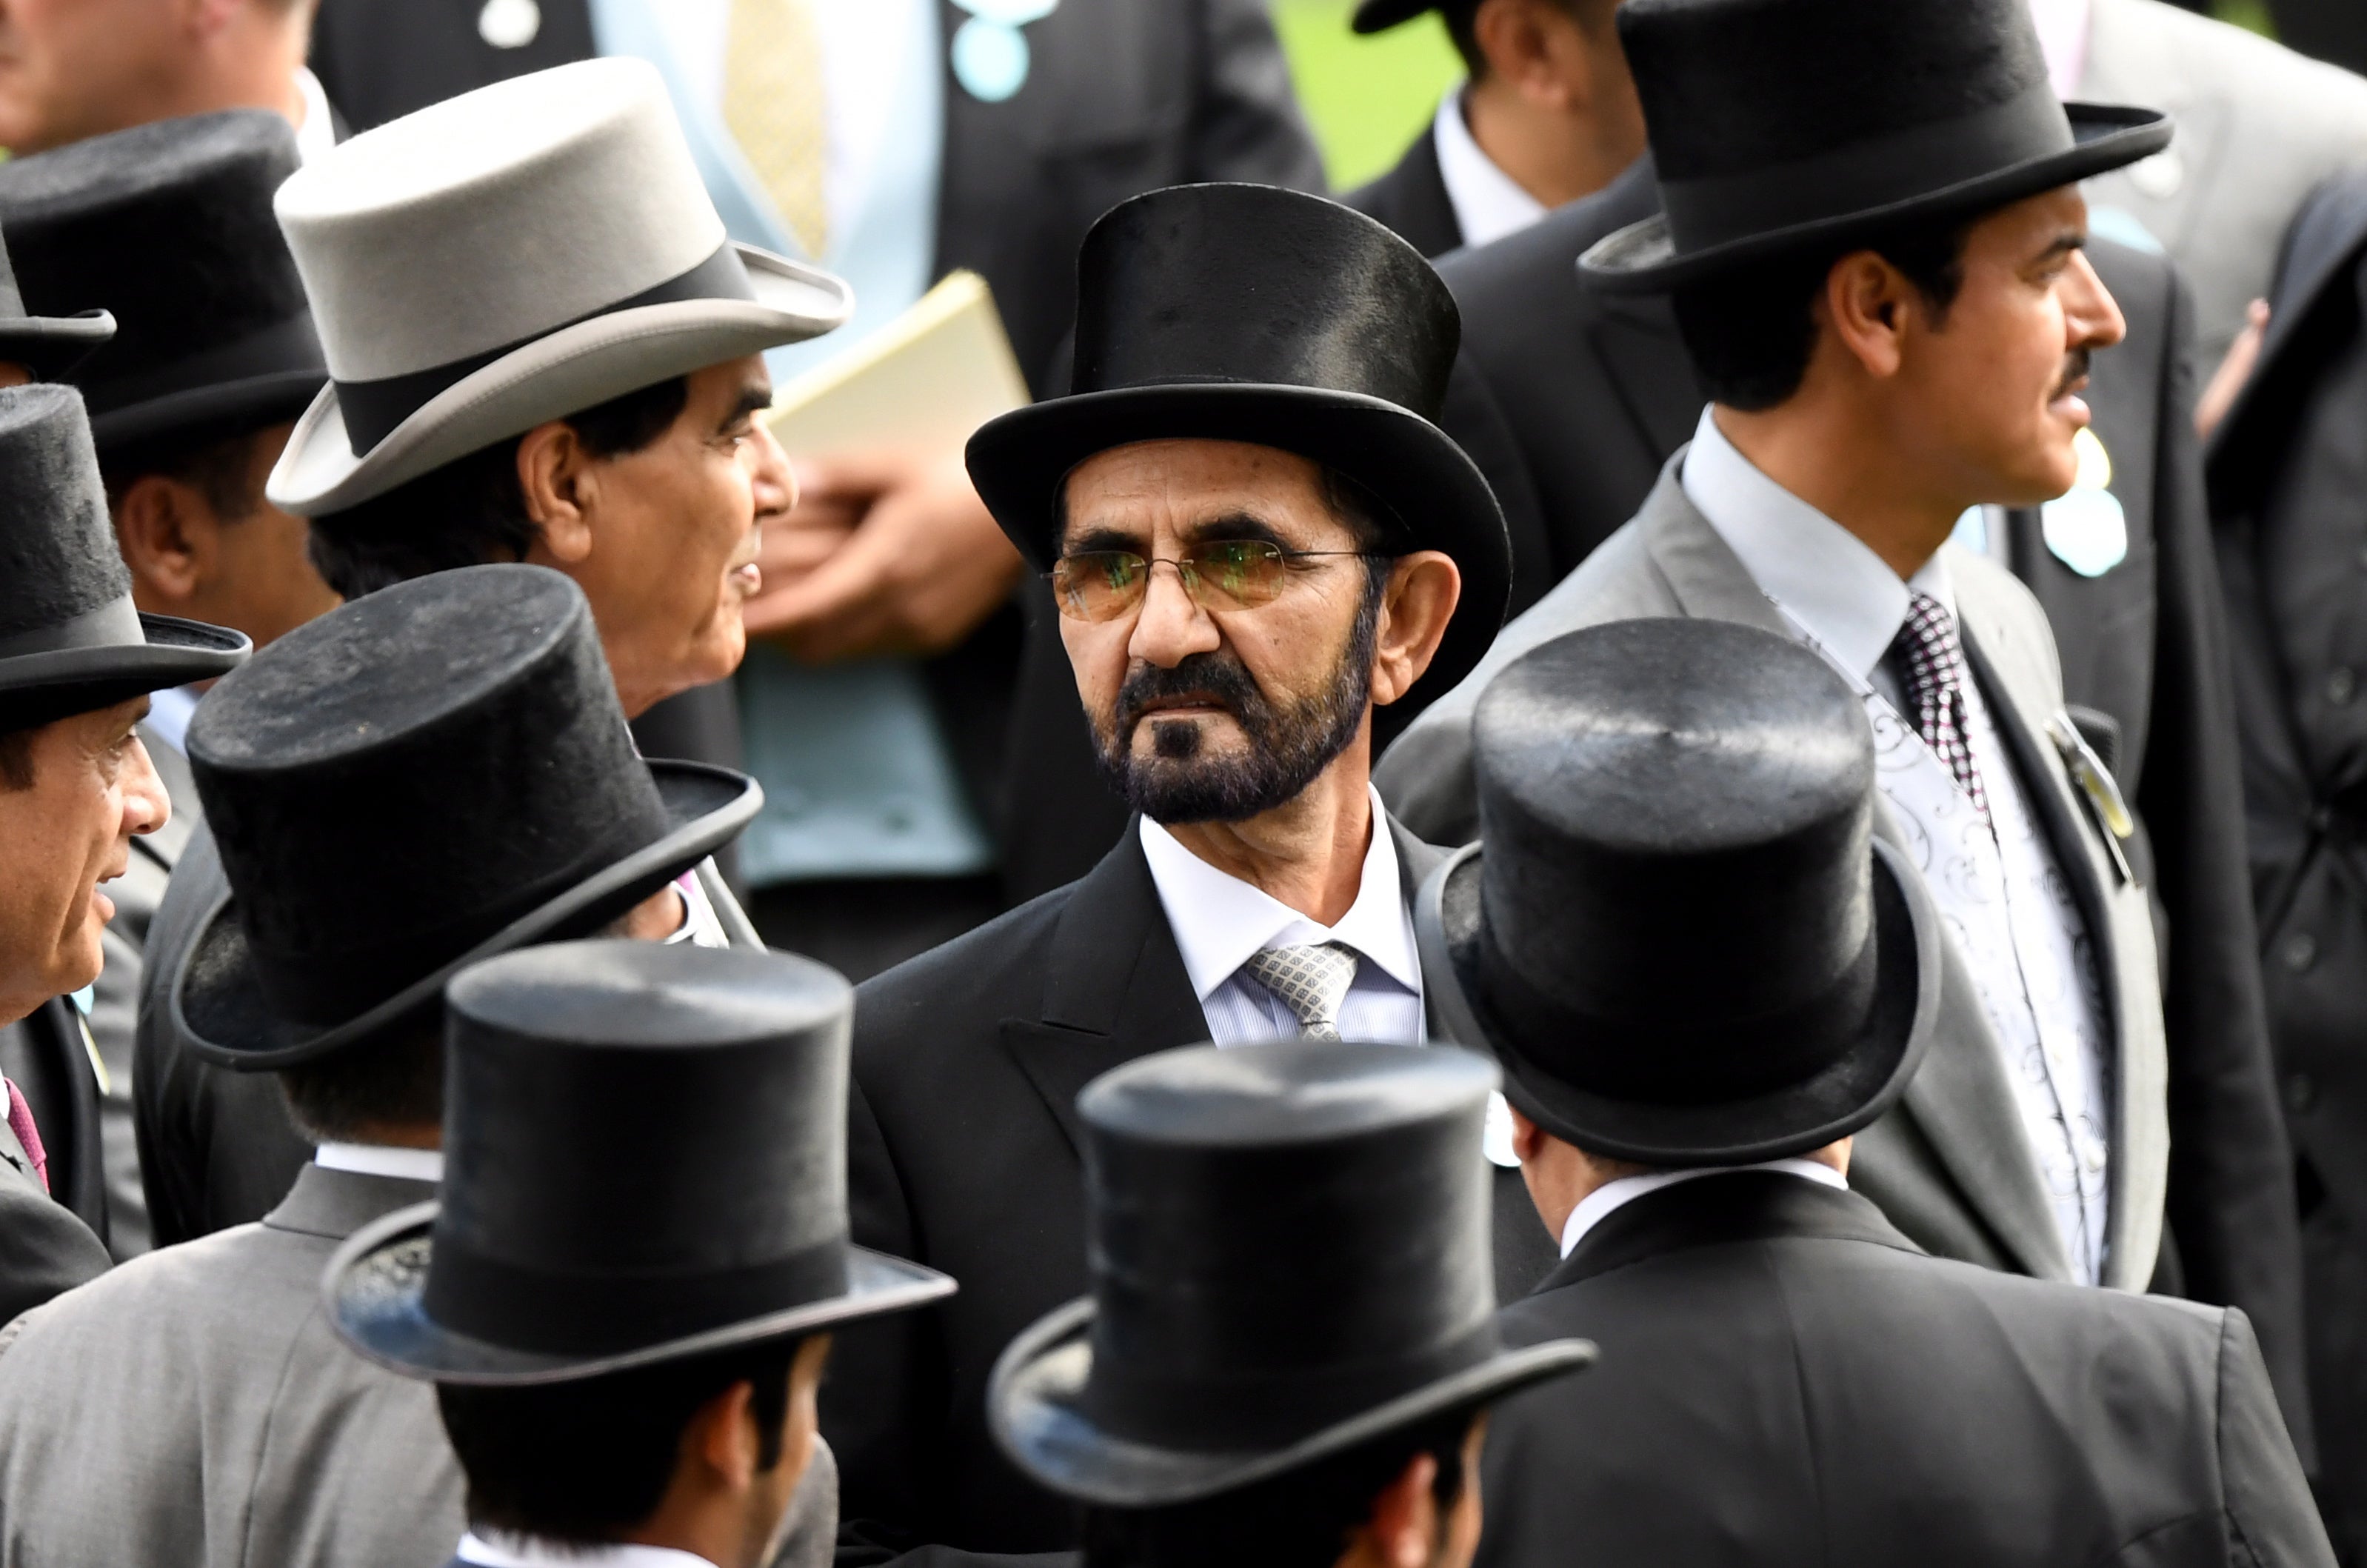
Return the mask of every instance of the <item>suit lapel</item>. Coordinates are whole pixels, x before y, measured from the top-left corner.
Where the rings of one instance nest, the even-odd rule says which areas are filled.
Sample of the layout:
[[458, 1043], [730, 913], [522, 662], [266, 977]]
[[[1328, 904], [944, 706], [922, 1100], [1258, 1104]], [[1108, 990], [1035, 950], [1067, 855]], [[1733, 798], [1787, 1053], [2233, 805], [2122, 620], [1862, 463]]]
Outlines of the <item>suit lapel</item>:
[[1387, 181], [1396, 187], [1398, 210], [1392, 218], [1402, 236], [1428, 256], [1442, 256], [1461, 246], [1464, 242], [1459, 221], [1445, 186], [1437, 155], [1434, 131], [1420, 136]]
[[1138, 822], [1131, 821], [1116, 846], [1076, 886], [1055, 927], [1048, 960], [1041, 1017], [1003, 1019], [1001, 1038], [1081, 1157], [1082, 1136], [1074, 1104], [1078, 1093], [1099, 1074], [1138, 1057], [1207, 1039], [1206, 1020], [1185, 971], [1140, 846]]

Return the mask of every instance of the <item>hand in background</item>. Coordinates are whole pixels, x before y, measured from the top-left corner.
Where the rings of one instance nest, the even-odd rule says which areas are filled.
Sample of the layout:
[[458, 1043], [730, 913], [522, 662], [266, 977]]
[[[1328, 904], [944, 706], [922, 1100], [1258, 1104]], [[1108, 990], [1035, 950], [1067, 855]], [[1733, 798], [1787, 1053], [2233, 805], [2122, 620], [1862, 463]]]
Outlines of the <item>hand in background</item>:
[[1005, 600], [1023, 563], [976, 494], [957, 449], [940, 454], [875, 452], [795, 460], [799, 503], [785, 522], [766, 527], [759, 558], [764, 585], [742, 608], [747, 632], [815, 663], [887, 653], [934, 653], [955, 645]]
[[2228, 352], [2198, 399], [2194, 418], [2198, 435], [2207, 441], [2227, 415], [2256, 367], [2271, 311], [2265, 301], [2254, 301], [2248, 309], [2246, 325], [2232, 343]]

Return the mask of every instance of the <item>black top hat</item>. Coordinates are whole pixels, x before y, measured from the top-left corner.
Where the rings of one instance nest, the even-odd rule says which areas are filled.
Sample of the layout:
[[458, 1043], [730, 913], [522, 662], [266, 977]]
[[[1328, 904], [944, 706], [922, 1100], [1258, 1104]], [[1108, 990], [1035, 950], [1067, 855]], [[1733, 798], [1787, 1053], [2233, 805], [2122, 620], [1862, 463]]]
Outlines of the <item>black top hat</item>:
[[251, 649], [246, 637], [230, 630], [138, 612], [111, 525], [81, 397], [72, 388], [38, 384], [0, 391], [0, 729], [17, 728], [105, 706], [147, 692], [221, 675], [238, 665]]
[[86, 309], [63, 317], [29, 315], [6, 249], [0, 245], [0, 361], [22, 365], [37, 379], [56, 379], [116, 334], [116, 318], [106, 309]]
[[1924, 892], [1872, 829], [1876, 778], [1870, 725], [1854, 693], [1813, 651], [1766, 631], [1715, 620], [1644, 619], [1603, 625], [1550, 642], [1511, 665], [1485, 690], [1474, 718], [1474, 757], [1482, 836], [1425, 881], [1414, 915], [1424, 969], [1455, 1039], [1493, 1049], [1506, 1070], [1506, 1096], [1544, 1129], [1597, 1154], [1678, 1168], [1750, 1163], [1813, 1150], [1864, 1127], [1898, 1096], [1920, 1061], [1939, 1001], [1940, 930]]
[[200, 702], [187, 733], [187, 756], [229, 887], [202, 922], [171, 994], [176, 1022], [200, 1057], [243, 1070], [277, 1069], [378, 1037], [434, 1006], [447, 978], [466, 964], [519, 946], [585, 934], [627, 911], [734, 835], [757, 812], [762, 792], [745, 775], [692, 763], [642, 760], [634, 750], [585, 598], [571, 579], [538, 565], [493, 564], [428, 574], [356, 600], [284, 636]]
[[1410, 549], [1438, 549], [1454, 558], [1463, 575], [1462, 600], [1414, 701], [1445, 691], [1478, 663], [1501, 625], [1511, 585], [1511, 546], [1500, 508], [1479, 470], [1436, 425], [1460, 336], [1460, 315], [1445, 285], [1418, 252], [1377, 222], [1322, 199], [1259, 185], [1213, 184], [1160, 189], [1120, 204], [1096, 222], [1082, 245], [1072, 392], [996, 418], [971, 437], [967, 461], [982, 498], [1031, 565], [1048, 571], [1058, 553], [1062, 491], [1069, 472], [1097, 451], [1164, 437], [1236, 440], [1286, 449], [1348, 474], [1392, 511]]
[[447, 1082], [441, 1202], [400, 1210], [354, 1236], [331, 1263], [323, 1288], [331, 1323], [362, 1354], [402, 1373], [453, 1383], [522, 1384], [581, 1379], [916, 1306], [953, 1292], [946, 1275], [850, 1244], [844, 1158], [853, 991], [834, 971], [796, 956], [619, 941], [584, 941], [519, 951], [473, 967], [452, 981], [447, 996]]
[[284, 116], [241, 108], [151, 123], [0, 165], [0, 225], [15, 252], [20, 289], [33, 308], [52, 311], [104, 303], [119, 318], [121, 332], [71, 372], [87, 399], [98, 448], [108, 453], [159, 437], [228, 436], [300, 415], [328, 377], [300, 281], [273, 213], [273, 193], [300, 164], [294, 134]]
[[1580, 269], [1595, 288], [1614, 291], [1666, 290], [1769, 255], [1848, 242], [1893, 222], [1927, 216], [1974, 215], [2143, 159], [2169, 144], [2169, 118], [2152, 109], [2063, 103], [2056, 97], [2025, 0], [1626, 0], [1616, 20], [1647, 119], [1662, 198], [1662, 213], [1606, 238], [1582, 256]]
[[1108, 1506], [1147, 1508], [1192, 1501], [1249, 1485], [1425, 1418], [1485, 1403], [1592, 1361], [1593, 1346], [1568, 1339], [1507, 1351], [1494, 1326], [1489, 1169], [1480, 1153], [1486, 1105], [1498, 1075], [1480, 1059], [1452, 1048], [1290, 1043], [1232, 1051], [1206, 1045], [1163, 1052], [1107, 1072], [1082, 1092], [1092, 1295], [1048, 1314], [1011, 1343], [993, 1371], [987, 1415], [1002, 1449], [1031, 1477], [1061, 1494]]
[[1476, 10], [1479, 0], [1361, 0], [1352, 14], [1352, 30], [1360, 35], [1370, 35], [1392, 28], [1428, 11], [1450, 12], [1458, 7]]

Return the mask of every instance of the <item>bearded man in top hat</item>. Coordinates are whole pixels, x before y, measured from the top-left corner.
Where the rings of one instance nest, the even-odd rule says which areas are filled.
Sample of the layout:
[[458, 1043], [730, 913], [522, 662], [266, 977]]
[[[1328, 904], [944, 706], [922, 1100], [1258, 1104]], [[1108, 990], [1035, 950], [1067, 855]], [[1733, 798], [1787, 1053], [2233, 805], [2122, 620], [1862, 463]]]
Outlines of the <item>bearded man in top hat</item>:
[[[1400, 799], [1471, 800], [1470, 716], [1484, 677], [1540, 641], [1598, 621], [1670, 614], [1736, 620], [1812, 642], [1860, 689], [1884, 737], [1883, 808], [1928, 846], [1915, 866], [1950, 922], [1947, 996], [1921, 1094], [1896, 1112], [1897, 1136], [1860, 1152], [1861, 1187], [1927, 1250], [2020, 1273], [2136, 1290], [2179, 1281], [2165, 1221], [2210, 1238], [2253, 1233], [2210, 1253], [2212, 1295], [2259, 1306], [2271, 1368], [2305, 1446], [2291, 1191], [2266, 1064], [2240, 1036], [2168, 1050], [2148, 869], [2111, 769], [2067, 710], [2056, 643], [2038, 603], [1993, 560], [1947, 541], [1968, 507], [2035, 506], [2074, 485], [2090, 413], [2078, 395], [2090, 356], [2121, 340], [2122, 314], [2084, 256], [2085, 210], [2074, 180], [2157, 151], [2170, 128], [2148, 111], [2058, 103], [2025, 11], [2011, 2], [1800, 6], [1761, 0], [1637, 0], [1620, 17], [1654, 138], [1667, 212], [1604, 240], [1584, 260], [1589, 285], [1618, 294], [1665, 293], [1715, 402], [1637, 517], [1507, 631], [1479, 677], [1416, 722], [1388, 761]], [[2173, 1202], [2171, 1108], [2210, 1131], [2185, 1148]], [[1766, 60], [1829, 57], [1836, 75], [1768, 72]]]
[[[991, 1359], [1017, 1330], [1083, 1284], [1076, 1091], [1113, 1064], [1201, 1039], [1236, 1046], [1301, 1035], [1419, 1042], [1428, 1030], [1405, 900], [1435, 853], [1387, 821], [1367, 782], [1375, 709], [1462, 676], [1496, 631], [1509, 565], [1500, 513], [1472, 464], [1432, 423], [1455, 343], [1455, 310], [1426, 262], [1378, 223], [1319, 199], [1246, 185], [1156, 191], [1105, 213], [1082, 249], [1075, 392], [990, 423], [969, 444], [971, 474], [1021, 552], [1050, 576], [1073, 678], [1108, 778], [1138, 813], [1119, 844], [1084, 878], [865, 984], [857, 994], [852, 1192], [857, 1238], [962, 1278], [957, 1301], [846, 1345], [844, 1401], [825, 1395], [824, 1426], [844, 1467], [848, 1515], [889, 1547], [928, 1541], [991, 1551], [1059, 1549], [1073, 1540], [1068, 1510], [1024, 1480], [990, 1444], [981, 1399]], [[1522, 1196], [1503, 1172], [1500, 1260], [1519, 1290], [1543, 1271]]]
[[[461, 972], [449, 988], [448, 1167], [440, 1202], [401, 1210], [355, 1236], [331, 1263], [323, 1289], [335, 1331], [360, 1355], [403, 1377], [430, 1381], [468, 1483], [470, 1528], [454, 1563], [511, 1568], [649, 1561], [745, 1568], [767, 1562], [818, 1443], [814, 1398], [834, 1329], [947, 1296], [955, 1283], [934, 1271], [849, 1244], [844, 1153], [851, 987], [832, 970], [789, 956], [579, 941], [493, 959]], [[805, 1507], [834, 1519], [827, 1487]]]
[[505, 563], [443, 574], [370, 596], [291, 632], [207, 695], [189, 729], [189, 759], [223, 872], [167, 997], [176, 1027], [205, 1058], [277, 1095], [318, 1151], [263, 1221], [151, 1254], [27, 1317], [0, 1361], [0, 1510], [11, 1554], [64, 1562], [436, 1563], [460, 1524], [459, 1488], [424, 1392], [344, 1356], [319, 1311], [318, 1278], [332, 1251], [366, 1222], [432, 1196], [440, 1170], [443, 984], [469, 961], [604, 929], [655, 941], [701, 941], [680, 878], [748, 822], [760, 798], [752, 779], [699, 764], [644, 761], [632, 751], [586, 599], [565, 577], [541, 567]]
[[1475, 721], [1484, 835], [1426, 882], [1417, 915], [1429, 969], [1463, 1039], [1489, 1045], [1502, 1063], [1524, 1176], [1565, 1261], [1501, 1323], [1511, 1343], [1549, 1342], [1580, 1328], [1602, 1346], [1603, 1369], [1581, 1388], [1545, 1390], [1504, 1403], [1489, 1431], [1484, 1562], [1493, 1568], [1569, 1562], [1933, 1563], [1938, 1568], [2102, 1563], [2330, 1564], [2332, 1555], [2244, 1313], [2022, 1278], [1929, 1256], [1852, 1186], [1886, 1136], [1885, 1110], [1922, 1093], [1944, 996], [1945, 924], [1913, 871], [1914, 844], [1880, 817], [1875, 733], [1852, 684], [1799, 641], [1723, 621], [1663, 619], [1600, 625], [1533, 650], [1491, 682]]
[[[231, 626], [261, 646], [337, 603], [308, 559], [304, 521], [268, 504], [262, 486], [293, 425], [327, 377], [293, 264], [272, 215], [272, 193], [298, 165], [295, 138], [283, 117], [263, 110], [235, 110], [152, 124], [0, 165], [0, 225], [15, 244], [20, 290], [36, 307], [52, 312], [104, 303], [119, 322], [118, 335], [64, 375], [86, 398], [115, 528], [141, 609]], [[119, 1258], [147, 1250], [149, 1230], [130, 1090], [144, 940], [167, 881], [199, 818], [182, 745], [200, 685], [157, 692], [141, 734], [175, 803], [173, 824], [137, 841], [107, 933], [108, 958], [90, 1008], [90, 1028], [108, 1080], [102, 1106], [111, 1245]]]
[[1594, 1349], [1578, 1338], [1539, 1339], [1508, 1349], [1493, 1320], [1488, 1237], [1490, 1179], [1478, 1150], [1498, 1074], [1471, 1053], [1364, 1044], [1285, 1044], [1252, 1051], [1186, 1047], [1112, 1070], [1084, 1090], [1075, 1110], [1085, 1135], [1092, 1291], [1033, 1324], [1000, 1358], [989, 1397], [995, 1435], [1011, 1460], [1046, 1488], [1082, 1505], [1085, 1568], [1161, 1568], [1189, 1563], [1254, 1562], [1283, 1568], [1468, 1568], [1480, 1527], [1477, 1461], [1489, 1406], [1588, 1366]]
[[102, 972], [102, 929], [113, 908], [100, 884], [122, 875], [134, 840], [168, 824], [172, 807], [135, 729], [153, 690], [227, 672], [246, 654], [247, 641], [232, 631], [140, 613], [106, 525], [104, 500], [81, 398], [68, 388], [28, 387], [0, 392], [0, 487], [11, 499], [0, 540], [0, 1312], [11, 1317], [104, 1270], [106, 1219], [95, 1080], [80, 1014], [69, 994], [89, 986]]
[[[626, 715], [636, 718], [665, 696], [730, 676], [745, 648], [739, 606], [759, 579], [753, 564], [761, 525], [784, 516], [795, 494], [784, 455], [756, 417], [771, 399], [762, 350], [829, 332], [848, 312], [848, 290], [829, 274], [727, 239], [653, 70], [635, 61], [596, 61], [521, 77], [421, 111], [346, 142], [280, 187], [277, 213], [310, 298], [332, 378], [298, 423], [266, 488], [273, 504], [311, 519], [311, 551], [332, 588], [350, 599], [425, 574], [487, 562], [525, 560], [566, 573], [585, 592]], [[245, 1095], [191, 1056], [164, 1005], [198, 913], [220, 884], [209, 854], [193, 850], [156, 921], [142, 1002], [137, 1105], [161, 1236], [190, 1235], [258, 1217], [282, 1192], [306, 1151], [270, 1099]], [[689, 887], [700, 918], [752, 947], [759, 938], [711, 865]]]

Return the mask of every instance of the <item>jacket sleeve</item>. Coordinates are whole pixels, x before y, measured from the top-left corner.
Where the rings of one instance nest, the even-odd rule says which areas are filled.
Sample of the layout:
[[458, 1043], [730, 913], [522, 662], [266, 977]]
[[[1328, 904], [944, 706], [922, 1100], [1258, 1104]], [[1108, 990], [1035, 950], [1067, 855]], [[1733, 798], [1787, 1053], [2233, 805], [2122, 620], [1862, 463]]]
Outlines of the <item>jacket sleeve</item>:
[[[2257, 1326], [2268, 1366], [2306, 1458], [2311, 1449], [2301, 1311], [2301, 1253], [2290, 1149], [2279, 1104], [2259, 969], [2226, 620], [2205, 509], [2201, 464], [2190, 414], [2193, 402], [2191, 358], [2179, 351], [2167, 366], [2157, 508], [2158, 609], [2151, 734], [2136, 801], [2157, 848], [2157, 884], [2171, 933], [2164, 961], [2172, 1145], [2167, 1207], [2189, 1297], [2242, 1309]], [[2171, 306], [2170, 342], [2183, 345], [2192, 334], [2193, 304], [2180, 280]]]
[[1203, 62], [1197, 100], [1191, 178], [1203, 181], [1243, 181], [1320, 193], [1329, 191], [1322, 163], [1296, 96], [1290, 74], [1264, 0], [1196, 0], [1201, 15]]
[[2219, 1341], [2217, 1440], [2230, 1562], [2236, 1568], [2330, 1568], [2336, 1560], [2293, 1444], [2251, 1325], [2239, 1308], [2223, 1314]]

